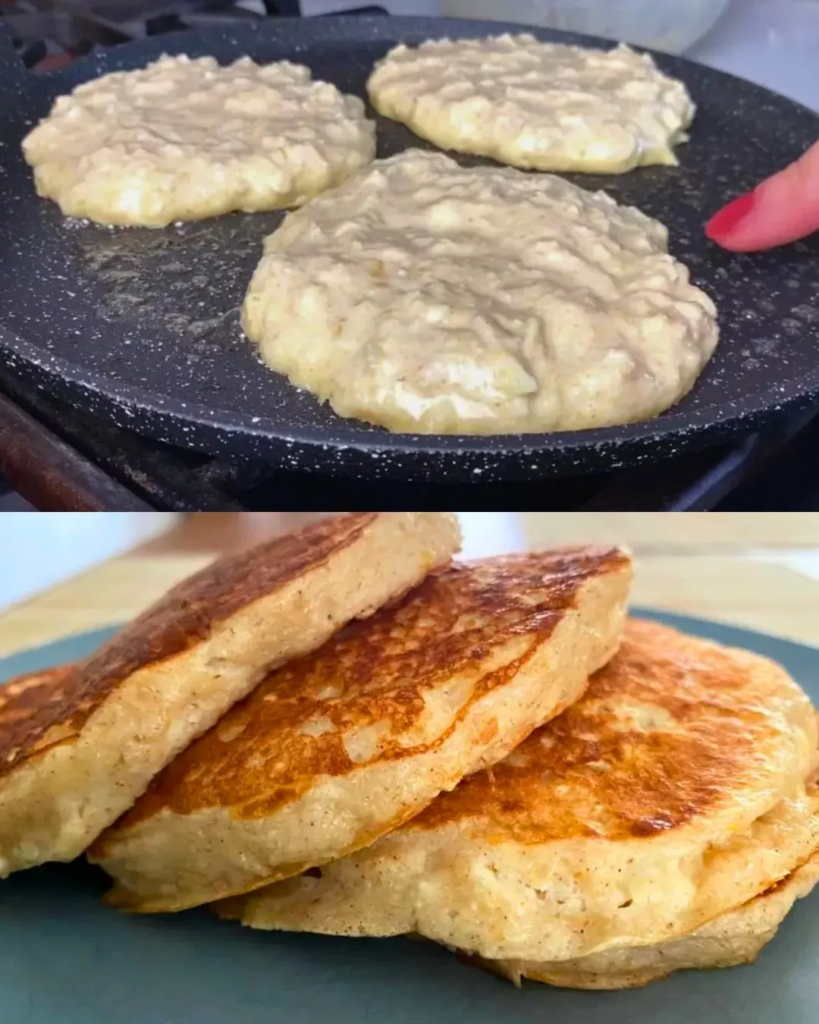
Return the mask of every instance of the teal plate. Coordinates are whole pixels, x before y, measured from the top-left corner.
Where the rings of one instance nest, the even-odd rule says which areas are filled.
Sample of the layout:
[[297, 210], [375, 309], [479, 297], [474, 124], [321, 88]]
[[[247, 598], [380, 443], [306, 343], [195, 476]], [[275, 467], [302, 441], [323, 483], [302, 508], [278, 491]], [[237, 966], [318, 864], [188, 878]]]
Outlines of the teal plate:
[[[460, 962], [442, 948], [405, 939], [351, 940], [293, 934], [255, 932], [214, 918], [206, 909], [159, 917], [124, 916], [103, 906], [98, 899], [107, 884], [103, 875], [82, 861], [69, 865], [51, 865], [15, 875], [0, 884], [0, 1024], [335, 1024], [501, 1024], [508, 1019], [517, 1024], [637, 1024], [816, 1024], [819, 1018], [819, 894], [800, 902], [755, 965], [720, 971], [684, 972], [645, 988], [616, 993], [576, 992], [527, 983], [522, 990]], [[819, 700], [819, 650], [766, 636], [695, 619], [641, 612], [693, 633], [752, 650], [781, 661], [815, 700]], [[0, 661], [0, 679], [75, 659], [92, 651], [111, 631], [77, 636]]]

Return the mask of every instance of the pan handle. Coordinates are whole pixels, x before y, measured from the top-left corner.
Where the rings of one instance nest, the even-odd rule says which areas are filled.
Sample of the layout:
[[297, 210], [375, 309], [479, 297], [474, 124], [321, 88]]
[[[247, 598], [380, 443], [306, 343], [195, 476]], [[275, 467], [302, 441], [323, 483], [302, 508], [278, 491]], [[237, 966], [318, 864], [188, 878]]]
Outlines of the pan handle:
[[12, 89], [16, 92], [21, 90], [26, 81], [27, 71], [16, 51], [10, 29], [2, 16], [0, 16], [0, 95], [4, 95]]

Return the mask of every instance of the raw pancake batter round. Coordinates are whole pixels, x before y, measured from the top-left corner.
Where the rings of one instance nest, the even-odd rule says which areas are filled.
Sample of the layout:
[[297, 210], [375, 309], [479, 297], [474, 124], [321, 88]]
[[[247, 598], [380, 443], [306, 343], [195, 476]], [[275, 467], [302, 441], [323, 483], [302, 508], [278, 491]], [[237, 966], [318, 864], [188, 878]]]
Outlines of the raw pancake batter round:
[[520, 168], [562, 172], [623, 173], [641, 165], [678, 163], [672, 148], [684, 140], [696, 110], [684, 84], [659, 72], [650, 54], [639, 54], [624, 45], [607, 51], [543, 42], [528, 34], [506, 35], [485, 39], [428, 41], [413, 49], [399, 44], [379, 63], [367, 84], [371, 100], [378, 112], [405, 124], [420, 136], [443, 148], [490, 157]]
[[279, 230], [265, 240], [265, 253], [251, 281], [242, 311], [243, 327], [269, 365], [330, 404], [337, 413], [366, 420], [399, 432], [481, 434], [575, 430], [634, 422], [659, 414], [687, 394], [714, 350], [718, 336], [715, 307], [708, 296], [690, 283], [687, 269], [668, 254], [666, 228], [634, 208], [620, 207], [603, 192], [592, 194], [560, 178], [489, 166], [465, 169], [445, 155], [411, 150], [374, 164], [337, 189], [287, 217]]
[[109, 74], [78, 86], [70, 95], [58, 97], [50, 113], [23, 141], [24, 156], [34, 170], [38, 194], [56, 201], [64, 214], [109, 224], [163, 227], [174, 221], [203, 219], [236, 210], [254, 212], [300, 205], [316, 194], [339, 183], [373, 159], [375, 152], [375, 125], [366, 118], [362, 100], [341, 93], [333, 84], [312, 81], [309, 68], [283, 61], [261, 67], [246, 56], [225, 67], [212, 57], [190, 58], [164, 56], [144, 69]]

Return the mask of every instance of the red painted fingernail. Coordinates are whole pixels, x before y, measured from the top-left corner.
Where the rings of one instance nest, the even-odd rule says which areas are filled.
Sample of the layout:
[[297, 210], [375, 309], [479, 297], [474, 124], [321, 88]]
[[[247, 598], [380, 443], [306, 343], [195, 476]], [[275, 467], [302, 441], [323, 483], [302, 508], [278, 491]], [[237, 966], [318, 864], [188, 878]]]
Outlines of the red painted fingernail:
[[755, 192], [749, 192], [739, 197], [724, 207], [707, 222], [705, 230], [708, 237], [712, 240], [721, 243], [727, 240], [739, 223], [750, 214], [754, 206], [756, 197]]

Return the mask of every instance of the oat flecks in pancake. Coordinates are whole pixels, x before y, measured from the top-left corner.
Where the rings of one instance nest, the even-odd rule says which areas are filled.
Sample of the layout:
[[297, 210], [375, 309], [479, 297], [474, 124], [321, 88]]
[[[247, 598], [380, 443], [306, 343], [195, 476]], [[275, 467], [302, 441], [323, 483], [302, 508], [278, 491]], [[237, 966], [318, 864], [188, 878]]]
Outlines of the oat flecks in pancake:
[[253, 888], [361, 847], [416, 813], [442, 790], [451, 788], [466, 774], [499, 760], [535, 726], [560, 711], [584, 690], [589, 672], [609, 659], [619, 641], [631, 561], [618, 550], [579, 548], [466, 563], [431, 576], [403, 601], [338, 634], [313, 655], [277, 670], [158, 777], [135, 807], [97, 842], [91, 853], [120, 883], [112, 898], [121, 905], [143, 910], [173, 909]]
[[566, 960], [618, 946], [655, 944], [688, 933], [759, 894], [807, 859], [819, 845], [815, 795], [804, 785], [816, 762], [817, 722], [808, 698], [781, 668], [766, 659], [690, 637], [658, 624], [629, 622], [619, 654], [593, 678], [586, 694], [562, 716], [534, 733], [501, 763], [438, 798], [426, 811], [367, 850], [322, 868], [322, 877], [292, 879], [247, 898], [243, 919], [250, 926], [360, 935], [388, 935], [412, 932], [490, 959]]

